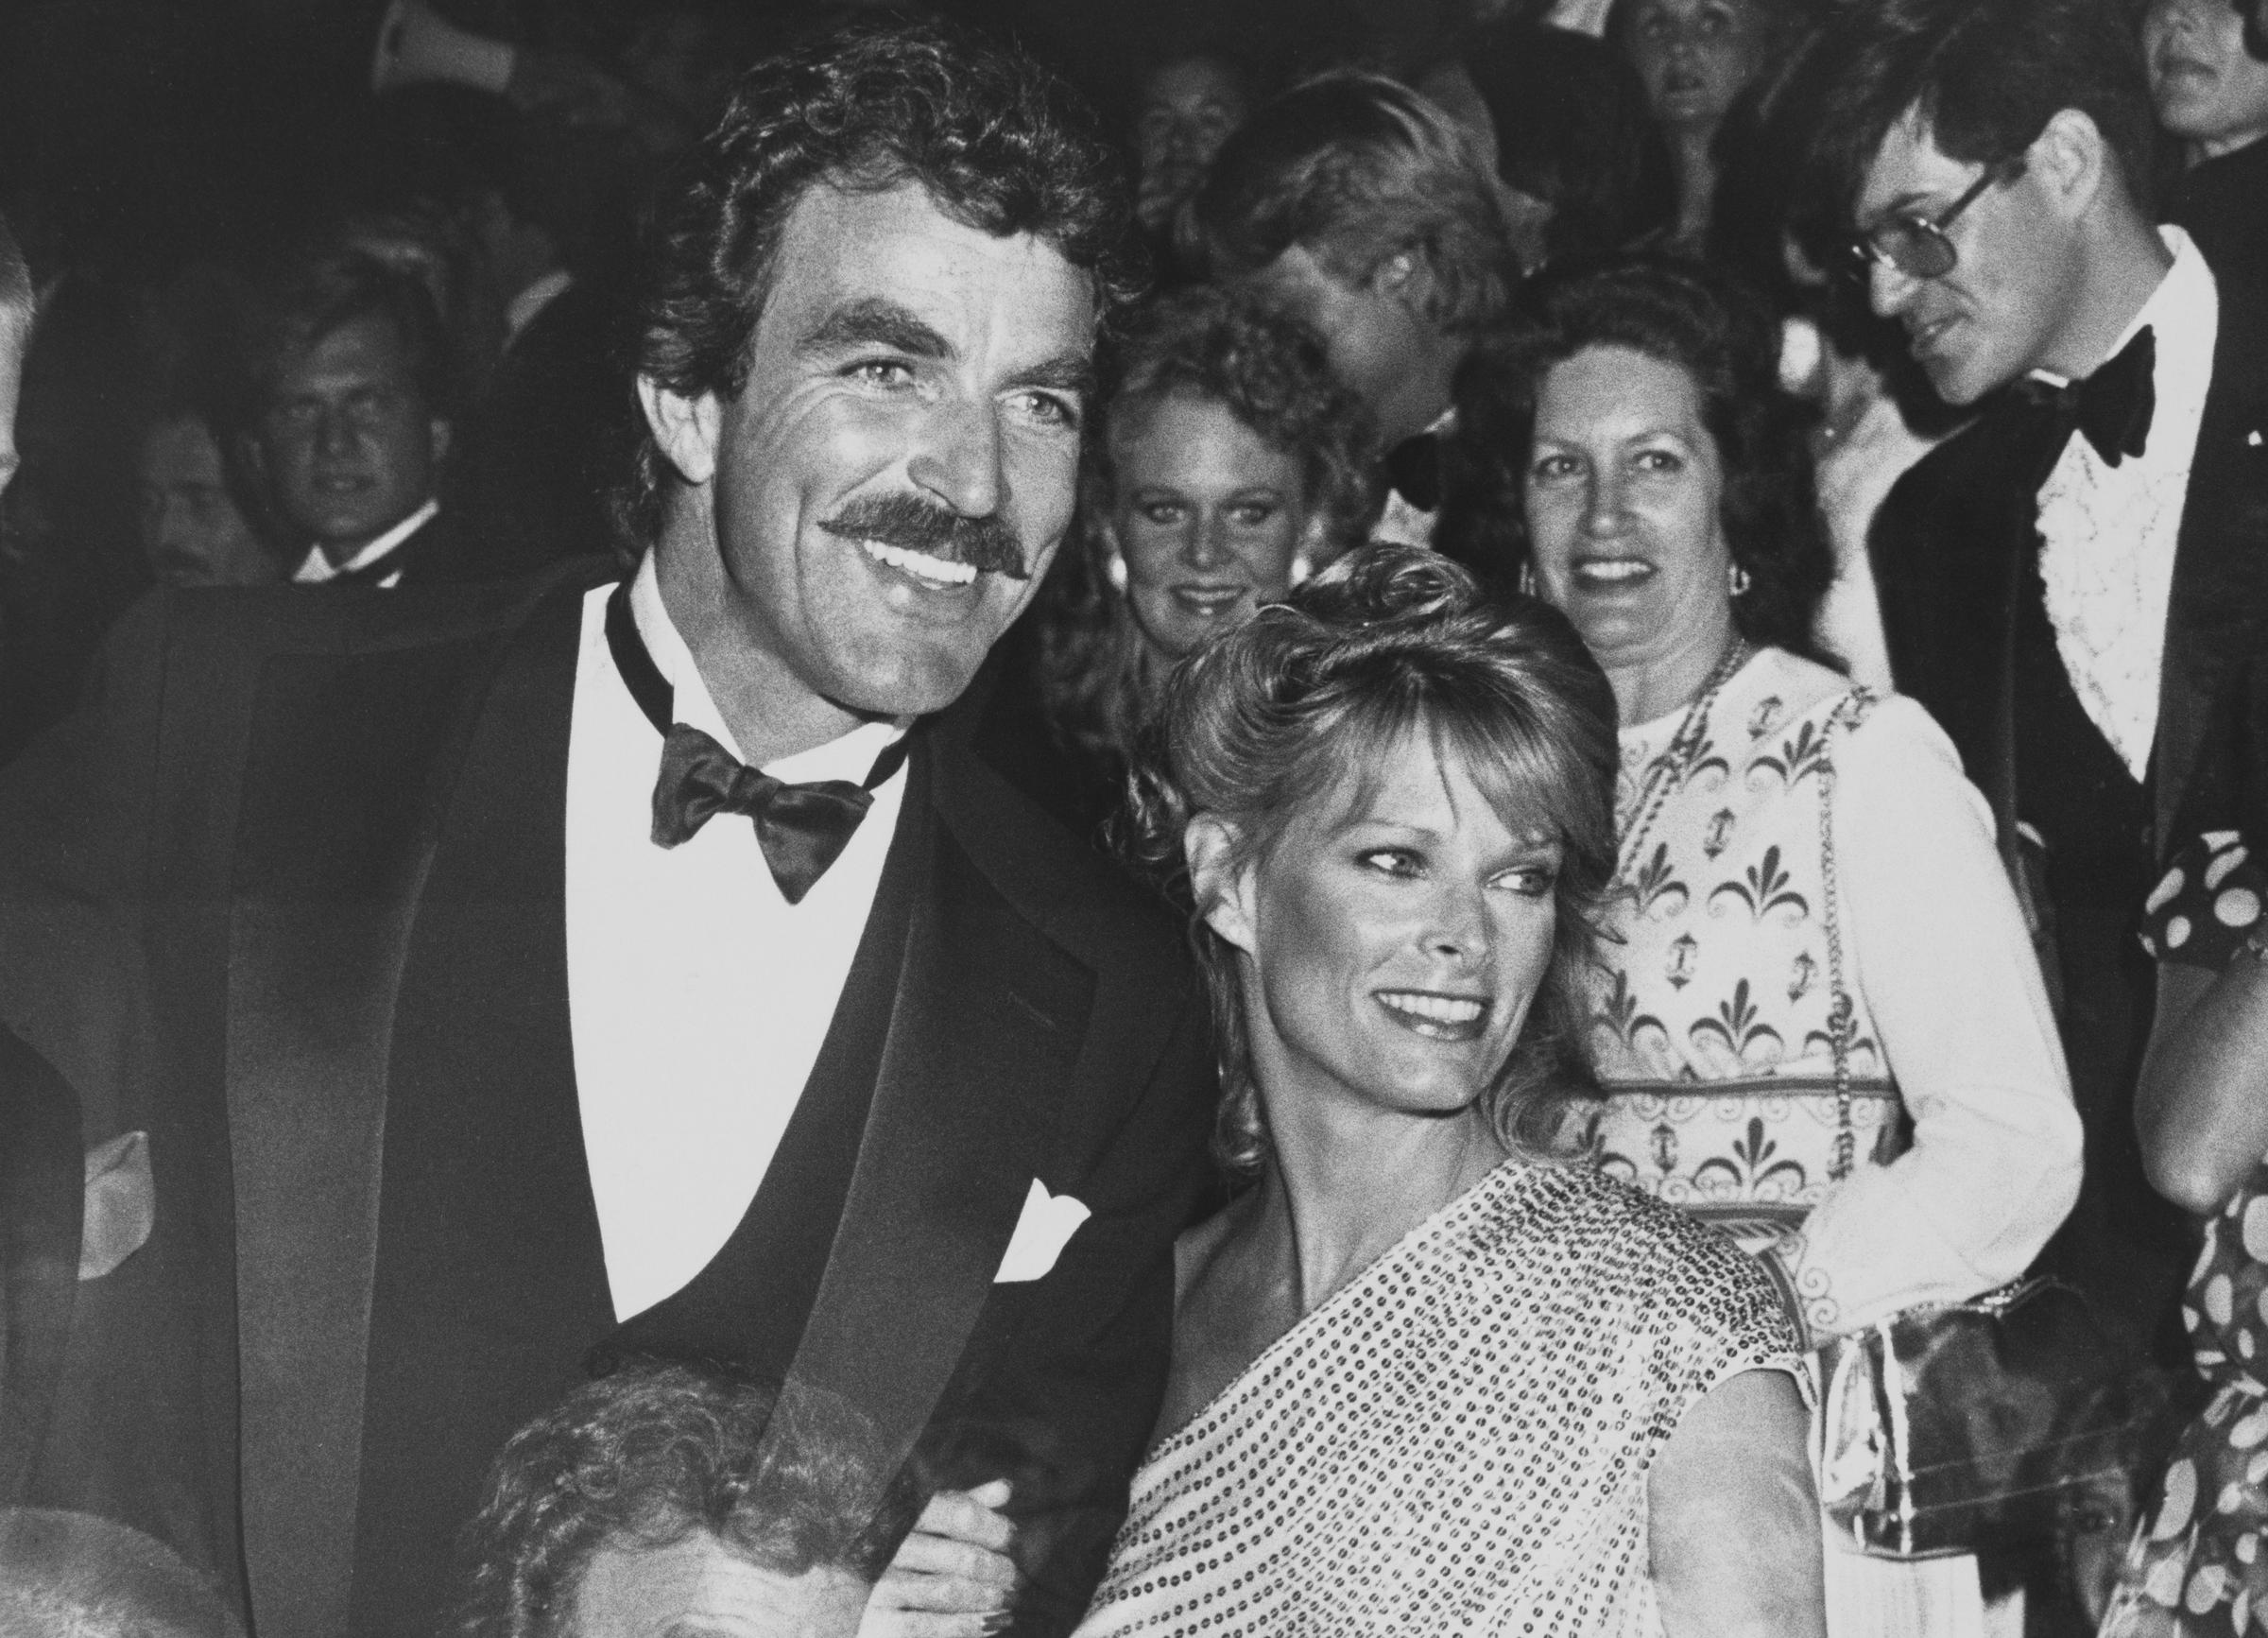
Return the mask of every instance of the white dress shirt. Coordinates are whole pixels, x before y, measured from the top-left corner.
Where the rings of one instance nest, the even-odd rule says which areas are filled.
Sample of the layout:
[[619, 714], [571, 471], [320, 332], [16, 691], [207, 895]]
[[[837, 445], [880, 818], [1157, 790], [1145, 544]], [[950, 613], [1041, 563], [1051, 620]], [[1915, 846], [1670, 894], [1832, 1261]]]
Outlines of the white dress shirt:
[[[674, 1293], [708, 1265], [737, 1227], [767, 1168], [816, 1059], [869, 915], [906, 784], [902, 769], [885, 782], [846, 850], [798, 905], [783, 900], [747, 818], [720, 813], [689, 841], [668, 851], [651, 841], [651, 801], [662, 741], [621, 681], [603, 631], [608, 585], [586, 595], [576, 679], [567, 772], [565, 910], [573, 1047], [583, 1134], [614, 1312], [625, 1320]], [[631, 608], [658, 671], [674, 685], [674, 716], [741, 754], [663, 607], [650, 556], [632, 580]], [[863, 778], [901, 730], [877, 723], [763, 769], [789, 783]]]
[[2143, 455], [2109, 467], [2085, 436], [2074, 436], [2038, 493], [2038, 524], [2045, 543], [2040, 561], [2047, 611], [2065, 667], [2085, 710], [2138, 782], [2146, 775], [2155, 735], [2171, 587], [2188, 486], [2210, 378], [2218, 327], [2218, 294], [2213, 275], [2185, 233], [2171, 227], [2159, 229], [2174, 263], [2109, 354], [2113, 358], [2146, 324], [2156, 333], [2155, 407]]
[[[312, 546], [291, 578], [294, 584], [321, 584], [365, 570], [397, 549], [436, 516], [439, 509], [438, 500], [432, 499], [366, 544], [343, 564], [334, 565], [318, 546]], [[401, 571], [397, 569], [375, 581], [380, 588], [392, 588], [400, 582]]]

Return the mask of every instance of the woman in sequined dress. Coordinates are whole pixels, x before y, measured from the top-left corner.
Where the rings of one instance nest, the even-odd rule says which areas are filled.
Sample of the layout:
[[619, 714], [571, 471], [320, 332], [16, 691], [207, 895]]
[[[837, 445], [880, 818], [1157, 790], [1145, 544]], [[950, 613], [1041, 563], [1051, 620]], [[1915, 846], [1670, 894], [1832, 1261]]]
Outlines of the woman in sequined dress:
[[1612, 706], [1603, 679], [1563, 620], [1536, 605], [1491, 603], [1454, 564], [1413, 548], [1376, 545], [1196, 653], [1171, 679], [1136, 804], [1152, 859], [1185, 859], [1224, 1047], [1223, 1157], [1257, 1181], [1179, 1246], [1175, 1355], [1159, 1432], [1081, 1638], [1139, 1634], [1314, 1638], [1370, 1633], [1822, 1638], [1819, 1568], [1797, 1340], [1766, 1279], [1730, 1245], [1554, 1145], [1580, 1075], [1570, 1068], [1596, 896], [1611, 868]]
[[[1623, 720], [1618, 864], [1606, 948], [1588, 999], [1589, 1053], [1607, 1095], [1588, 1134], [1604, 1169], [1727, 1231], [1769, 1269], [1815, 1345], [1917, 1304], [1962, 1300], [2020, 1274], [2070, 1207], [2080, 1176], [2080, 1126], [2027, 935], [1994, 846], [1989, 815], [1937, 726], [1909, 699], [1874, 697], [1806, 653], [1812, 615], [1829, 577], [1798, 411], [1777, 386], [1777, 330], [1725, 282], [1698, 266], [1640, 258], [1532, 284], [1516, 328], [1468, 368], [1461, 422], [1499, 476], [1494, 495], [1531, 586], [1570, 616], [1612, 683]], [[1971, 1558], [1903, 1563], [1860, 1557], [1829, 1553], [1829, 1609], [1836, 1636], [1981, 1632], [1984, 1612]]]
[[2176, 833], [2191, 836], [2146, 904], [2143, 940], [2159, 965], [2157, 1009], [2137, 1096], [2137, 1123], [2150, 1179], [2171, 1200], [2211, 1220], [2182, 1309], [2209, 1400], [2181, 1440], [2132, 1544], [2102, 1629], [2102, 1638], [2242, 1638], [2268, 1629], [2268, 661], [2258, 661], [2225, 692]]

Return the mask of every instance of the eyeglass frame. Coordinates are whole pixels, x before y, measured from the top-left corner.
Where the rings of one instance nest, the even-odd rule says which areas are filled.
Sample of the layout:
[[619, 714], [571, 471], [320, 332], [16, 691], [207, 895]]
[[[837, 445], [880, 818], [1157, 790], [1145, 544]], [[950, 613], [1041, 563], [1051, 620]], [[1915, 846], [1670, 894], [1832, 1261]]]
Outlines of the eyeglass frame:
[[[1979, 198], [1995, 184], [2014, 181], [2024, 173], [2027, 162], [2020, 156], [1988, 164], [1964, 193], [1943, 210], [1932, 216], [1911, 212], [1898, 213], [1869, 230], [1852, 234], [1847, 243], [1851, 277], [1864, 283], [1876, 264], [1886, 261], [1907, 278], [1921, 280], [1943, 279], [1959, 266], [1959, 251], [1947, 230]], [[1942, 251], [1943, 265], [1928, 272], [1912, 267], [1879, 243], [1879, 235], [1902, 228], [1911, 238]]]

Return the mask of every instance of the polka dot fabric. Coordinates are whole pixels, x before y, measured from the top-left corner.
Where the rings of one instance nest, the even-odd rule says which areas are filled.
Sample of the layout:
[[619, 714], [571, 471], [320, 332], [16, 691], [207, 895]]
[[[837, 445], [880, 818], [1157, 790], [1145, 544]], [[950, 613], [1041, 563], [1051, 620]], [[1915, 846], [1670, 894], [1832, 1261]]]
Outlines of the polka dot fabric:
[[2259, 922], [2268, 899], [2268, 872], [2255, 857], [2244, 836], [2236, 831], [2208, 832], [2178, 854], [2146, 902], [2141, 941], [2155, 959], [2218, 970], [2228, 960]]
[[2156, 1507], [2136, 1533], [2101, 1638], [2226, 1638], [2268, 1634], [2268, 1162], [2264, 1162], [2208, 1227], [2205, 1247], [2187, 1290], [2183, 1311], [2199, 1370], [2213, 1393], [2205, 1412], [2186, 1430], [2169, 1467]]
[[1727, 1240], [1674, 1210], [1591, 1170], [1510, 1163], [1497, 1170], [1279, 1338], [1215, 1401], [1157, 1450], [1135, 1479], [1130, 1512], [1080, 1638], [1329, 1638], [1337, 1634], [1640, 1635], [1658, 1632], [1647, 1573], [1646, 1484], [1651, 1463], [1687, 1408], [1723, 1376], [1758, 1366], [1800, 1372], [1796, 1336], [1764, 1274]]

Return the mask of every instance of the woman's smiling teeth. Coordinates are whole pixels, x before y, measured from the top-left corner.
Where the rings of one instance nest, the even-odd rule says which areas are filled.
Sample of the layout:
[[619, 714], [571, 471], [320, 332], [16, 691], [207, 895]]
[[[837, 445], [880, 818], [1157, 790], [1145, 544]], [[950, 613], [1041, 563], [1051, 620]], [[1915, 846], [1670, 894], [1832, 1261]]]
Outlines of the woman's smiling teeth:
[[863, 540], [859, 543], [868, 555], [879, 562], [933, 585], [966, 585], [974, 581], [978, 570], [971, 564], [935, 557], [914, 550], [890, 545], [872, 540]]
[[1652, 566], [1641, 560], [1629, 558], [1583, 560], [1573, 565], [1573, 578], [1580, 583], [1596, 586], [1619, 587], [1633, 583], [1654, 574]]
[[1407, 1026], [1421, 1033], [1448, 1039], [1468, 1039], [1476, 1033], [1487, 1010], [1487, 1004], [1480, 1000], [1416, 991], [1377, 991], [1378, 1001]]
[[1189, 585], [1173, 587], [1172, 595], [1191, 612], [1204, 618], [1216, 618], [1229, 612], [1244, 599], [1246, 588], [1241, 586], [1209, 587]]

